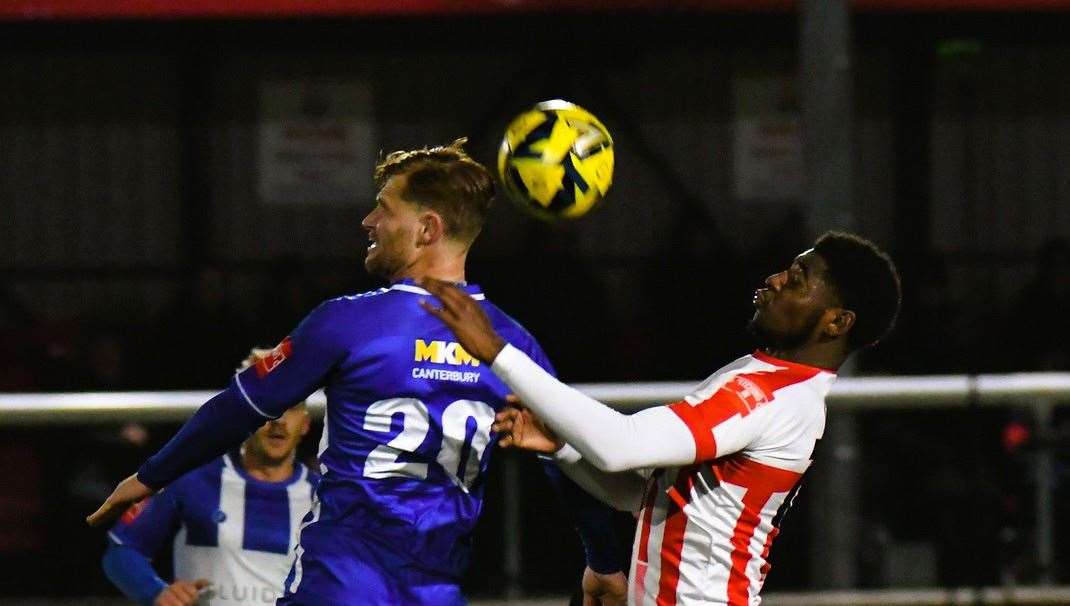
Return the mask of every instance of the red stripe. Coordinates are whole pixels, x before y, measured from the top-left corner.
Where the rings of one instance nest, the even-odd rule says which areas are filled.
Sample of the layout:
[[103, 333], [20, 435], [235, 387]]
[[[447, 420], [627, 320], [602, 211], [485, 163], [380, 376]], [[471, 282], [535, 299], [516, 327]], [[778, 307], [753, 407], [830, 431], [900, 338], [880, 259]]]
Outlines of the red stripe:
[[687, 401], [682, 401], [668, 406], [685, 424], [692, 434], [695, 444], [696, 453], [695, 457], [696, 461], [706, 460], [714, 458], [716, 451], [716, 442], [711, 428], [717, 424], [710, 424], [703, 416], [697, 407], [693, 407]]
[[720, 480], [752, 490], [771, 493], [776, 492], [789, 492], [802, 477], [801, 473], [771, 466], [752, 460], [738, 454], [733, 456], [722, 458], [713, 463], [714, 472]]
[[779, 529], [774, 527], [768, 534], [761, 557], [765, 562], [760, 570], [760, 577], [759, 581], [763, 582], [768, 573], [771, 568], [768, 558], [773, 541], [779, 533]]
[[[778, 360], [762, 354], [762, 361], [781, 366], [779, 370], [742, 373], [733, 377], [706, 399], [694, 405], [682, 401], [669, 405], [670, 409], [685, 423], [695, 440], [696, 462], [711, 460], [718, 456], [712, 428], [737, 415], [745, 418], [755, 409], [773, 401], [775, 392], [786, 387], [806, 381], [817, 375], [822, 369]], [[756, 351], [755, 357], [761, 355]]]
[[694, 476], [698, 466], [692, 465], [678, 469], [677, 478], [672, 488], [683, 503], [678, 504], [676, 499], [669, 500], [667, 516], [660, 555], [661, 565], [659, 583], [659, 591], [656, 601], [657, 606], [674, 606], [676, 602], [677, 587], [679, 582], [679, 572], [685, 532], [687, 523], [687, 517], [682, 508], [690, 502]]
[[644, 498], [644, 505], [641, 519], [638, 545], [635, 556], [636, 557], [635, 578], [631, 580], [633, 587], [633, 596], [635, 604], [642, 604], [645, 593], [645, 584], [648, 567], [648, 560], [649, 538], [653, 512], [655, 505], [659, 480], [663, 473], [664, 469], [658, 469], [653, 473]]
[[732, 565], [729, 575], [727, 588], [728, 606], [747, 606], [749, 602], [749, 594], [750, 582], [746, 574], [746, 569], [752, 557], [749, 547], [751, 539], [760, 520], [760, 512], [773, 493], [750, 489], [745, 494], [743, 500], [744, 507], [735, 527], [731, 541], [732, 548], [731, 561]]
[[[39, 19], [104, 18], [147, 18], [216, 17], [237, 18], [266, 17], [270, 18], [387, 15], [490, 14], [523, 14], [544, 12], [607, 12], [610, 4], [593, 0], [521, 0], [514, 2], [487, 0], [190, 0], [183, 2], [167, 0], [6, 0], [0, 4], [0, 17], [18, 20]], [[866, 11], [989, 11], [1066, 10], [1065, 0], [854, 0], [852, 9]], [[795, 0], [619, 0], [617, 10], [650, 11], [669, 8], [708, 13], [724, 11], [785, 12], [793, 9], [800, 4]]]
[[[747, 566], [753, 557], [749, 547], [756, 528], [760, 522], [762, 510], [774, 493], [788, 493], [802, 477], [801, 473], [770, 466], [737, 455], [716, 461], [713, 465], [714, 472], [721, 481], [745, 488], [742, 511], [734, 529], [731, 540], [732, 550], [731, 559], [732, 567], [729, 574], [727, 597], [729, 606], [749, 604], [749, 593], [751, 581], [747, 576]], [[777, 532], [774, 528], [766, 541], [761, 558], [766, 559]], [[759, 573], [763, 575], [769, 570], [766, 564]]]

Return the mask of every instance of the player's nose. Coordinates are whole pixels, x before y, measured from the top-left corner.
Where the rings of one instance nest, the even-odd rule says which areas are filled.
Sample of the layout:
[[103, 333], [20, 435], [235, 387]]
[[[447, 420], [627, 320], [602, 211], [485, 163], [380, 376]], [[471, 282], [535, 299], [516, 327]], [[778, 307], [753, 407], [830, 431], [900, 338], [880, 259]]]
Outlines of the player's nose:
[[765, 280], [765, 284], [774, 291], [778, 291], [783, 284], [786, 274], [785, 270], [768, 276]]
[[371, 230], [374, 226], [377, 219], [377, 208], [373, 208], [361, 221], [361, 226], [367, 230]]

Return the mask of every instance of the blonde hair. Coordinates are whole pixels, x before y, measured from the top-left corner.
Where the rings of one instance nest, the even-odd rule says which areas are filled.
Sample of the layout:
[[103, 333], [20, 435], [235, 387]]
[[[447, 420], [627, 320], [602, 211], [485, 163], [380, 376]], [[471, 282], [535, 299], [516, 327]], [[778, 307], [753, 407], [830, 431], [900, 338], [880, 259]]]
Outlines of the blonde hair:
[[447, 237], [469, 244], [475, 240], [482, 228], [494, 198], [494, 180], [487, 168], [469, 156], [463, 148], [468, 138], [461, 137], [449, 145], [405, 151], [394, 151], [382, 158], [374, 168], [374, 181], [380, 190], [393, 175], [406, 174], [408, 178], [402, 193], [403, 199], [418, 206], [431, 209], [441, 215], [445, 223]]

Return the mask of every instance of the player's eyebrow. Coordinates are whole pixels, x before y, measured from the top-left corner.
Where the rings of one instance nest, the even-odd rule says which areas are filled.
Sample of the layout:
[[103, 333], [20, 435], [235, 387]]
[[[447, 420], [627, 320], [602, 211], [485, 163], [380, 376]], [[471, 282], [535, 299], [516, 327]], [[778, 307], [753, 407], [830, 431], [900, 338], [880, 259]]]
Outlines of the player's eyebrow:
[[805, 280], [809, 281], [810, 277], [810, 267], [808, 263], [804, 263], [801, 258], [800, 259], [796, 259], [796, 263], [799, 265], [803, 272]]

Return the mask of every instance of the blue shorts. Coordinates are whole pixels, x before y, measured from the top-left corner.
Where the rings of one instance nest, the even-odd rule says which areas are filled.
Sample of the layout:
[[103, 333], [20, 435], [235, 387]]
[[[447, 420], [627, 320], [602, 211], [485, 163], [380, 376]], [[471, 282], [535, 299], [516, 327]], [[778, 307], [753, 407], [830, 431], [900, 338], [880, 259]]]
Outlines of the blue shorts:
[[283, 596], [275, 603], [280, 606], [466, 606], [457, 578], [429, 573], [373, 538], [337, 527], [329, 529], [320, 524], [314, 524], [303, 529], [297, 558], [285, 583]]

